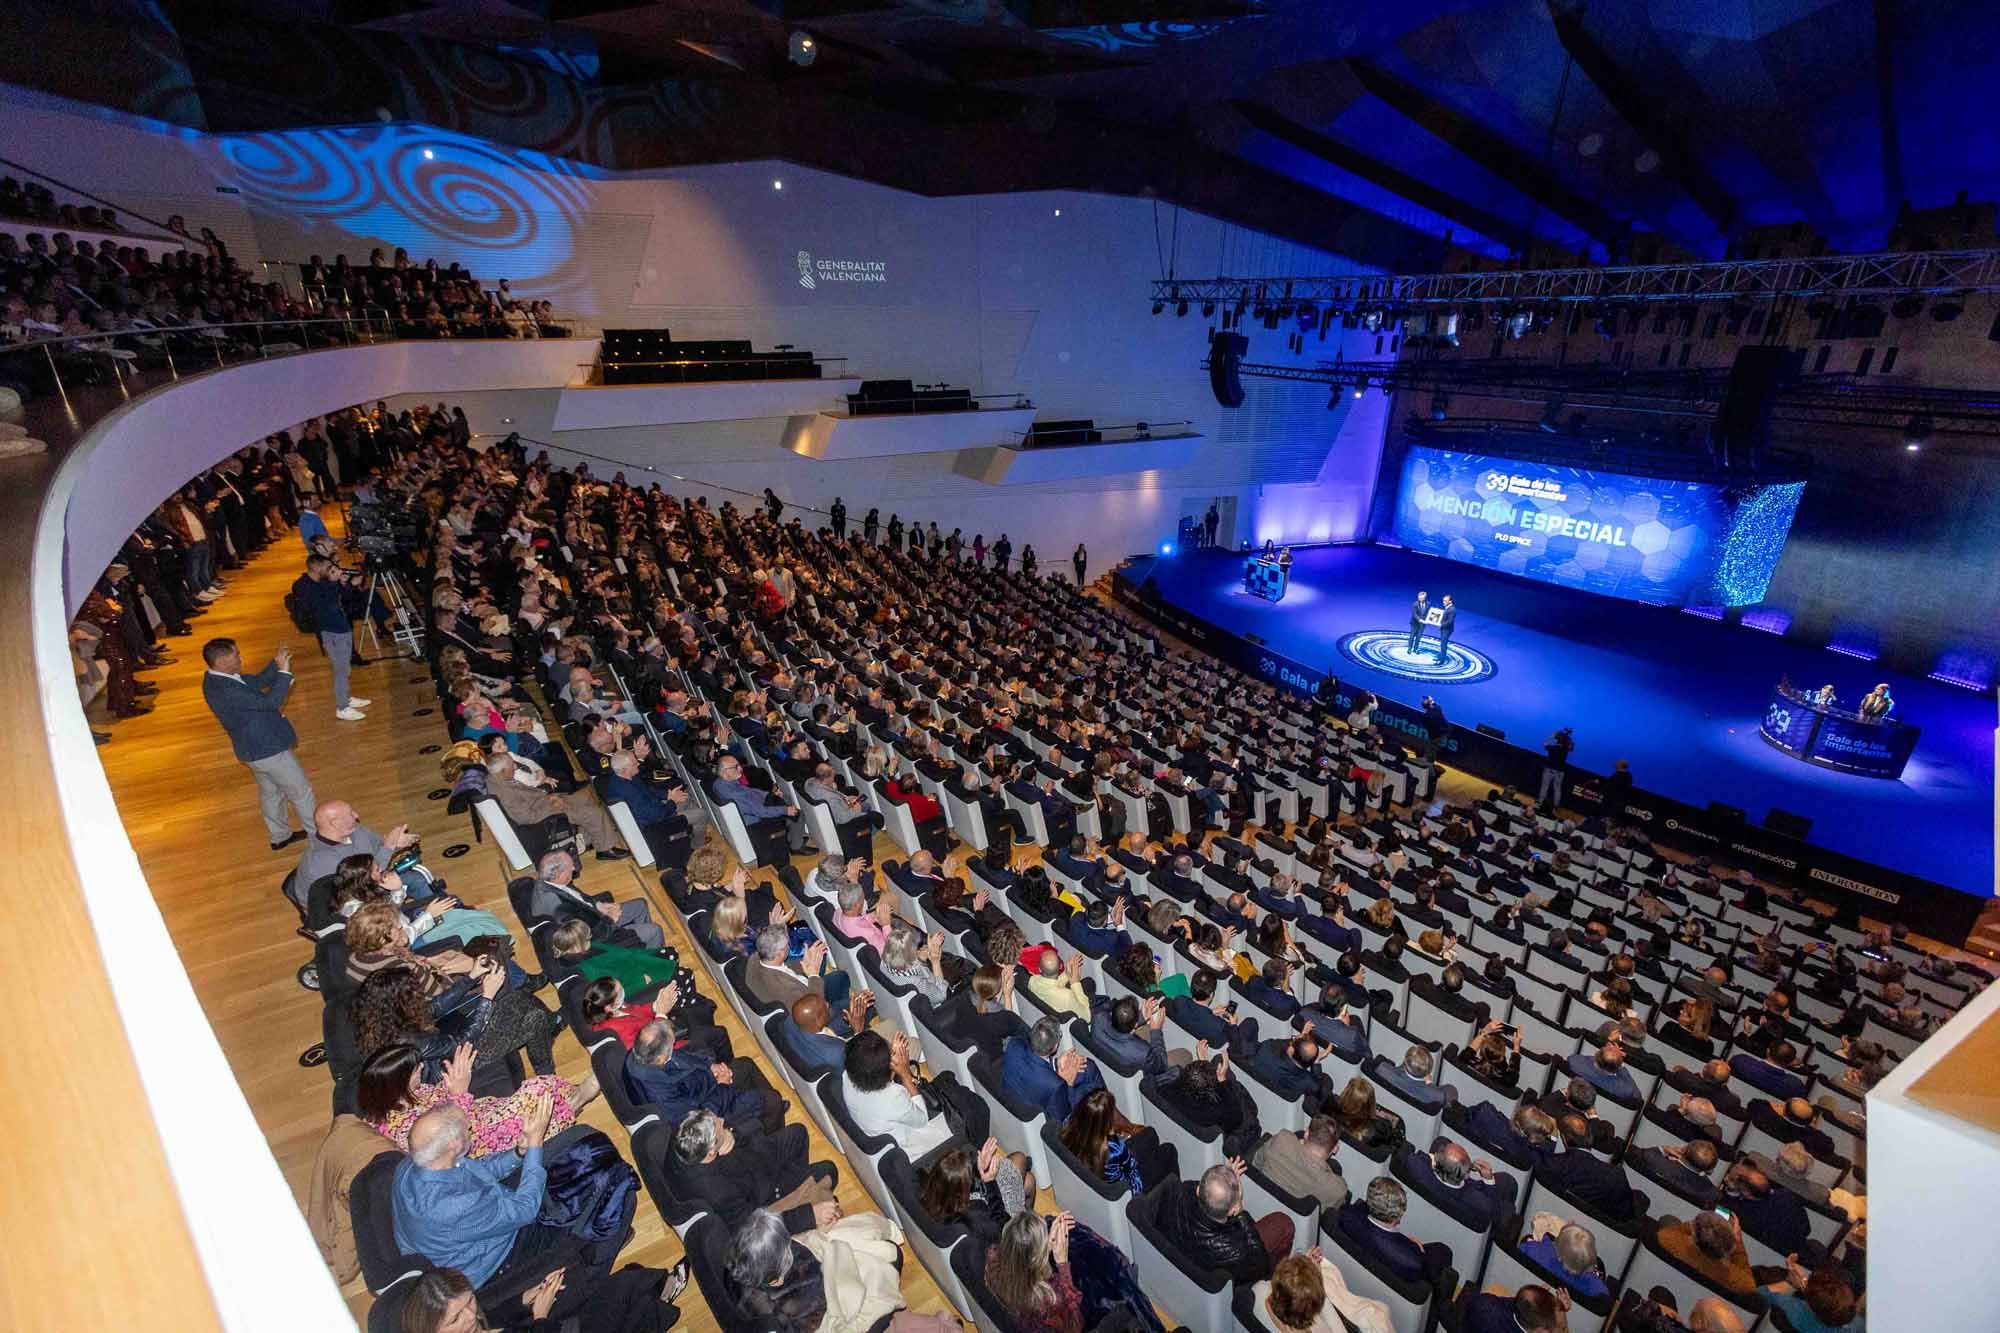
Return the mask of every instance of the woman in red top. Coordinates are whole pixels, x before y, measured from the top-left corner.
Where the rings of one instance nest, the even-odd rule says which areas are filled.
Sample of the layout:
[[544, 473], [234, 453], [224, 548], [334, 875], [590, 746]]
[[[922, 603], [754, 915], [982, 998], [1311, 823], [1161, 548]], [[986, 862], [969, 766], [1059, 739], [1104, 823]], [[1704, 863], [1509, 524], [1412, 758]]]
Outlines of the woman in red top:
[[941, 808], [938, 802], [924, 794], [919, 788], [905, 792], [894, 777], [884, 777], [884, 793], [892, 800], [909, 808], [913, 819], [919, 826], [941, 817]]
[[920, 788], [905, 791], [893, 777], [885, 776], [882, 781], [885, 796], [892, 802], [905, 806], [910, 812], [920, 844], [941, 860], [949, 853], [949, 839], [941, 806], [936, 800], [924, 794]]
[[678, 983], [671, 982], [659, 990], [651, 1006], [628, 1005], [623, 986], [612, 978], [601, 978], [591, 982], [584, 994], [581, 1004], [584, 1021], [591, 1029], [615, 1033], [628, 1052], [641, 1029], [656, 1019], [670, 1019], [679, 995]]

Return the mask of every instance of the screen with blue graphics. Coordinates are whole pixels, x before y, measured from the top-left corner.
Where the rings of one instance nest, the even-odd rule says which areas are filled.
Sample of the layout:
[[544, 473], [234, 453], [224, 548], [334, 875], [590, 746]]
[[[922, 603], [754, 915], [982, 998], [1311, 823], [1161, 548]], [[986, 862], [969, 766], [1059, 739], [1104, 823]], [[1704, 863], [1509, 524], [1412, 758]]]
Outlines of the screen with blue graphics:
[[1761, 600], [1784, 547], [1804, 482], [1734, 484], [1657, 478], [1412, 445], [1406, 455], [1394, 521], [1394, 538], [1409, 549], [1606, 595], [1664, 605], [1749, 605]]

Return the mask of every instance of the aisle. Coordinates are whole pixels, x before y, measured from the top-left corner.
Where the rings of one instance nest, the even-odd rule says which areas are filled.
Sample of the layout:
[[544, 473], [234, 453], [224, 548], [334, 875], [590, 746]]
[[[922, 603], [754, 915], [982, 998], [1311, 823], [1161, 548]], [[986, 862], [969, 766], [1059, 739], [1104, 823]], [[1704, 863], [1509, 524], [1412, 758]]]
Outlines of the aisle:
[[[253, 786], [202, 699], [200, 644], [216, 636], [236, 638], [250, 670], [261, 668], [279, 644], [293, 645], [295, 682], [286, 711], [299, 735], [298, 754], [321, 801], [346, 798], [377, 833], [404, 821], [421, 837], [426, 859], [466, 905], [490, 910], [514, 929], [521, 958], [534, 956], [505, 898], [508, 871], [490, 841], [473, 845], [468, 817], [447, 815], [436, 750], [449, 742], [424, 665], [407, 659], [379, 661], [353, 671], [350, 691], [373, 700], [365, 722], [343, 723], [332, 716], [330, 666], [318, 647], [290, 625], [281, 598], [303, 567], [303, 549], [288, 535], [230, 577], [229, 589], [184, 637], [165, 640], [177, 663], [146, 674], [159, 688], [151, 715], [110, 723], [95, 709], [92, 724], [115, 738], [99, 750], [129, 836], [198, 997], [276, 1159], [303, 1206], [314, 1154], [330, 1120], [330, 1079], [324, 1068], [300, 1068], [298, 1054], [321, 1040], [321, 1000], [294, 980], [311, 951], [296, 933], [296, 913], [277, 893], [301, 848], [269, 852]], [[648, 898], [672, 945], [694, 953], [656, 881], [627, 861], [608, 863], [587, 856], [583, 880], [590, 890]], [[668, 1268], [682, 1256], [682, 1244], [642, 1192], [632, 1240], [619, 1261]], [[915, 1255], [907, 1250], [902, 1288], [912, 1310], [937, 1313], [949, 1306]], [[718, 1021], [729, 1031], [738, 1054], [755, 1058], [774, 1087], [785, 1087], [726, 1003], [718, 1003]], [[559, 1073], [578, 1082], [590, 1073], [589, 1062], [572, 1035], [556, 1040]], [[630, 1154], [629, 1140], [601, 1097], [582, 1116]], [[679, 1328], [712, 1333], [718, 1325], [691, 1286]], [[873, 1205], [844, 1162], [838, 1198], [847, 1211], [873, 1211]], [[791, 1119], [808, 1125], [814, 1159], [843, 1159], [795, 1103]], [[359, 1278], [344, 1290], [360, 1320], [371, 1299]], [[877, 855], [899, 854], [884, 836]], [[445, 853], [459, 843], [472, 845], [455, 859]]]

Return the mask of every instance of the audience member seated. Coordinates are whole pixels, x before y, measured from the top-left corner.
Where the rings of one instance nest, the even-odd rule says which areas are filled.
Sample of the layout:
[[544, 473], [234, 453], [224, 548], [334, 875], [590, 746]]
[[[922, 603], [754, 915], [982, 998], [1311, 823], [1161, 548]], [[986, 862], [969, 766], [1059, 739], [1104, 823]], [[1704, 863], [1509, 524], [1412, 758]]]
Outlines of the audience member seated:
[[663, 1164], [676, 1201], [707, 1207], [733, 1229], [751, 1212], [762, 1207], [778, 1215], [791, 1235], [828, 1227], [840, 1217], [840, 1208], [833, 1196], [839, 1173], [831, 1162], [811, 1162], [807, 1128], [803, 1125], [787, 1125], [774, 1135], [756, 1135], [754, 1147], [740, 1151], [736, 1129], [714, 1111], [699, 1109], [689, 1112], [678, 1126]]
[[1860, 1333], [1865, 1321], [1858, 1294], [1845, 1272], [1830, 1264], [1822, 1264], [1808, 1271], [1793, 1258], [1787, 1258], [1785, 1280], [1765, 1286], [1762, 1291], [1768, 1307], [1782, 1317], [1793, 1333], [1840, 1333], [1844, 1330]]
[[801, 996], [808, 993], [821, 995], [836, 1013], [844, 1009], [852, 989], [852, 980], [844, 971], [830, 966], [826, 946], [818, 940], [804, 947], [794, 962], [790, 956], [793, 943], [792, 931], [781, 923], [768, 924], [757, 934], [755, 956], [749, 960], [745, 973], [745, 989], [760, 1005], [787, 1008]]
[[988, 1290], [1024, 1333], [1085, 1333], [1115, 1320], [1141, 1333], [1165, 1333], [1150, 1300], [1140, 1288], [1132, 1262], [1066, 1211], [1047, 1219], [1029, 1208], [1012, 1215], [986, 1257], [984, 1277]]
[[1246, 1169], [1241, 1157], [1209, 1167], [1197, 1181], [1180, 1180], [1167, 1186], [1159, 1207], [1159, 1227], [1179, 1257], [1195, 1268], [1224, 1272], [1235, 1282], [1252, 1283], [1268, 1278], [1278, 1262], [1290, 1254], [1296, 1235], [1292, 1218], [1276, 1211], [1253, 1221], [1243, 1208], [1242, 1172]]
[[872, 1030], [858, 1033], [847, 1044], [841, 1090], [847, 1111], [862, 1135], [892, 1138], [919, 1170], [929, 1156], [955, 1137], [966, 1142], [985, 1142], [991, 1112], [984, 1101], [947, 1074], [920, 1084], [913, 1070], [913, 1043], [908, 1034], [896, 1033], [892, 1042]]
[[1375, 1259], [1403, 1281], [1435, 1283], [1451, 1268], [1453, 1256], [1448, 1246], [1438, 1242], [1423, 1243], [1399, 1230], [1407, 1205], [1407, 1193], [1401, 1184], [1386, 1174], [1369, 1182], [1363, 1200], [1346, 1203], [1333, 1218], [1341, 1233], [1359, 1251]]
[[665, 1019], [656, 1019], [642, 1027], [630, 1049], [624, 1072], [632, 1102], [653, 1108], [667, 1123], [678, 1124], [692, 1109], [710, 1109], [727, 1120], [761, 1120], [767, 1133], [777, 1133], [785, 1121], [786, 1101], [770, 1089], [752, 1061], [741, 1059], [730, 1062], [708, 1059], [708, 1052], [690, 1042], [676, 1046], [674, 1025]]
[[1401, 1118], [1393, 1112], [1378, 1108], [1373, 1085], [1366, 1079], [1358, 1076], [1349, 1080], [1328, 1109], [1339, 1123], [1343, 1137], [1360, 1148], [1370, 1151], [1395, 1145], [1403, 1140], [1405, 1131]]
[[1066, 1123], [1078, 1104], [1088, 1094], [1105, 1086], [1098, 1068], [1078, 1049], [1062, 1049], [1063, 1024], [1054, 1017], [1043, 1017], [1032, 1026], [1026, 1036], [1014, 1036], [1005, 1044], [999, 1073], [1002, 1091], [1018, 1102], [1041, 1109], [1052, 1124]]
[[1160, 1180], [1179, 1174], [1178, 1149], [1162, 1144], [1153, 1130], [1124, 1119], [1107, 1089], [1097, 1089], [1083, 1097], [1060, 1134], [1061, 1142], [1090, 1171], [1109, 1184], [1122, 1185], [1135, 1197]]
[[1558, 1281], [1572, 1293], [1593, 1300], [1609, 1295], [1608, 1281], [1598, 1256], [1594, 1235], [1586, 1228], [1547, 1212], [1539, 1213], [1531, 1220], [1520, 1245], [1520, 1253], [1543, 1273]]
[[1082, 981], [1082, 973], [1085, 960], [1082, 954], [1073, 952], [1065, 963], [1053, 947], [1044, 947], [1037, 953], [1035, 970], [1028, 980], [1029, 991], [1048, 1008], [1058, 1013], [1088, 1020], [1091, 1014], [1091, 994]]
[[[458, 1333], [466, 1329], [547, 1327], [554, 1323], [558, 1302], [574, 1280], [567, 1269], [557, 1269], [512, 1300], [503, 1295], [496, 1298], [489, 1313], [466, 1274], [452, 1268], [438, 1268], [411, 1279], [396, 1322], [399, 1333]], [[589, 1328], [606, 1333], [662, 1333], [677, 1322], [680, 1312], [675, 1304], [688, 1282], [685, 1263], [670, 1272], [631, 1264], [595, 1282], [580, 1308]]]
[[1166, 1019], [1164, 1001], [1154, 996], [1143, 1003], [1127, 995], [1113, 1001], [1100, 996], [1093, 1000], [1090, 1032], [1097, 1049], [1111, 1057], [1118, 1065], [1152, 1075], [1166, 1067], [1169, 1057], [1162, 1034]]
[[550, 1101], [550, 1132], [559, 1133], [574, 1121], [579, 1110], [599, 1093], [595, 1073], [578, 1085], [556, 1075], [533, 1076], [509, 1096], [474, 1098], [470, 1093], [474, 1055], [471, 1045], [460, 1045], [446, 1065], [441, 1082], [424, 1082], [417, 1048], [399, 1041], [377, 1051], [363, 1064], [356, 1088], [357, 1109], [362, 1119], [401, 1150], [407, 1152], [414, 1122], [439, 1105], [453, 1105], [464, 1113], [471, 1135], [467, 1155], [475, 1158], [511, 1151], [520, 1142], [529, 1109], [543, 1096]]
[[[567, 1229], [540, 1222], [550, 1187], [542, 1150], [553, 1110], [551, 1099], [541, 1095], [527, 1107], [519, 1137], [521, 1153], [471, 1157], [472, 1125], [457, 1106], [438, 1106], [419, 1118], [411, 1128], [409, 1156], [395, 1170], [391, 1196], [396, 1246], [441, 1268], [457, 1270], [476, 1290], [519, 1291], [533, 1287], [560, 1268], [565, 1277], [547, 1315], [558, 1320], [582, 1313], [615, 1259], [636, 1201], [636, 1191], [623, 1191], [623, 1220], [592, 1237], [604, 1221], [593, 1208]], [[632, 1173], [613, 1151], [610, 1162], [585, 1166], [586, 1173]], [[562, 1189], [580, 1189], [583, 1179], [565, 1179]]]
[[999, 1058], [1011, 1040], [1027, 1037], [1028, 1026], [1014, 1011], [1014, 991], [1017, 973], [1015, 967], [989, 964], [976, 970], [967, 985], [951, 997], [943, 1014], [944, 1025], [959, 1041], [973, 1043], [983, 1055]]
[[[777, 1025], [775, 1040], [788, 1056], [796, 1069], [811, 1079], [844, 1069], [847, 1038], [831, 1028], [833, 1017], [824, 997], [807, 992], [794, 1001], [784, 1020]], [[848, 1036], [867, 1029], [866, 1015], [874, 1000], [873, 991], [863, 990], [851, 995], [846, 1015], [841, 1016]]]
[[1211, 1058], [1206, 1042], [1199, 1043], [1194, 1057], [1185, 1064], [1170, 1064], [1149, 1079], [1149, 1086], [1173, 1111], [1203, 1131], [1218, 1131], [1225, 1156], [1238, 1156], [1253, 1151], [1262, 1139], [1256, 1103], [1238, 1080], [1230, 1077], [1230, 1055], [1226, 1048]]
[[1537, 1146], [1536, 1174], [1558, 1190], [1602, 1215], [1620, 1222], [1631, 1222], [1639, 1213], [1639, 1199], [1630, 1186], [1622, 1167], [1597, 1155], [1592, 1149], [1591, 1123], [1581, 1114], [1571, 1112], [1556, 1119], [1561, 1151]]
[[559, 924], [573, 919], [585, 921], [591, 928], [593, 941], [628, 944], [643, 949], [659, 949], [666, 943], [661, 928], [651, 920], [650, 906], [642, 899], [629, 899], [621, 903], [605, 903], [589, 897], [574, 885], [575, 863], [569, 852], [555, 851], [544, 855], [538, 863], [539, 877], [530, 892], [529, 910], [532, 914], [554, 920]]
[[1380, 1057], [1369, 1066], [1373, 1077], [1425, 1110], [1434, 1110], [1444, 1104], [1445, 1091], [1431, 1082], [1435, 1067], [1435, 1057], [1431, 1050], [1421, 1045], [1412, 1044], [1408, 1049], [1400, 1065], [1392, 1065]]
[[1333, 1161], [1340, 1139], [1339, 1122], [1329, 1115], [1314, 1115], [1303, 1134], [1289, 1130], [1270, 1135], [1256, 1151], [1251, 1164], [1289, 1195], [1317, 1200], [1323, 1209], [1342, 1207], [1349, 1199], [1349, 1187]]
[[978, 1267], [984, 1267], [983, 1254], [998, 1241], [1009, 1217], [1031, 1207], [1036, 1187], [1033, 1172], [1024, 1154], [1004, 1152], [996, 1139], [989, 1138], [976, 1155], [968, 1145], [952, 1143], [945, 1151], [934, 1155], [918, 1176], [918, 1204], [931, 1222], [942, 1225], [955, 1223], [964, 1226], [972, 1240]]
[[1741, 1222], [1734, 1217], [1726, 1218], [1713, 1211], [1697, 1212], [1689, 1222], [1673, 1218], [1663, 1219], [1655, 1234], [1657, 1242], [1663, 1251], [1699, 1274], [1716, 1289], [1740, 1296], [1754, 1292], [1758, 1284], [1741, 1239]]
[[1411, 1177], [1429, 1187], [1420, 1191], [1472, 1231], [1486, 1231], [1500, 1217], [1513, 1211], [1515, 1203], [1513, 1180], [1496, 1175], [1492, 1163], [1484, 1159], [1474, 1160], [1462, 1146], [1446, 1136], [1435, 1139], [1428, 1154], [1411, 1147], [1402, 1154], [1402, 1164]]
[[1630, 1166], [1694, 1202], [1706, 1207], [1714, 1207], [1720, 1191], [1711, 1176], [1719, 1159], [1716, 1145], [1707, 1138], [1695, 1138], [1677, 1147], [1656, 1145], [1631, 1152], [1626, 1159]]
[[678, 954], [670, 948], [642, 949], [593, 942], [590, 923], [580, 918], [574, 918], [554, 928], [549, 935], [550, 955], [589, 982], [601, 979], [615, 980], [628, 992], [640, 991], [663, 985], [674, 979], [679, 970]]

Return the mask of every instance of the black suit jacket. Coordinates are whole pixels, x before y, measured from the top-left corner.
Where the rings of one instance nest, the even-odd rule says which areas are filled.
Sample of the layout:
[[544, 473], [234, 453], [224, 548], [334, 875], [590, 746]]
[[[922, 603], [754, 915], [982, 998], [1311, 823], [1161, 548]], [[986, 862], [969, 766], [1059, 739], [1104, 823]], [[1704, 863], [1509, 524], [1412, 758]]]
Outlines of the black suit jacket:
[[1535, 1174], [1561, 1192], [1580, 1201], [1602, 1215], [1621, 1222], [1630, 1222], [1638, 1215], [1637, 1198], [1621, 1166], [1603, 1159], [1588, 1151], [1570, 1149], [1560, 1153], [1548, 1152], [1541, 1155]]

